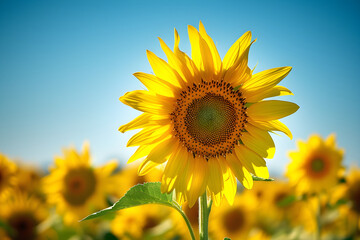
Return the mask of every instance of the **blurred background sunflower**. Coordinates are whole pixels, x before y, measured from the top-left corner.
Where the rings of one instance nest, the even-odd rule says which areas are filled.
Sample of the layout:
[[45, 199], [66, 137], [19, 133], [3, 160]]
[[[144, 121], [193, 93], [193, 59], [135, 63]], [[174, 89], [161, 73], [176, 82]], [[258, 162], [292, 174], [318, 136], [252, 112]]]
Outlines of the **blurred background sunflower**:
[[101, 167], [93, 167], [91, 163], [88, 143], [84, 143], [83, 149], [81, 153], [78, 153], [74, 148], [64, 149], [64, 157], [55, 157], [55, 166], [50, 169], [50, 174], [43, 179], [43, 190], [46, 195], [48, 203], [52, 205], [56, 205], [57, 212], [64, 216], [64, 221], [66, 225], [77, 224], [83, 218], [95, 211], [106, 207], [107, 203], [106, 199], [109, 192], [110, 176], [117, 166], [116, 162], [111, 162]]

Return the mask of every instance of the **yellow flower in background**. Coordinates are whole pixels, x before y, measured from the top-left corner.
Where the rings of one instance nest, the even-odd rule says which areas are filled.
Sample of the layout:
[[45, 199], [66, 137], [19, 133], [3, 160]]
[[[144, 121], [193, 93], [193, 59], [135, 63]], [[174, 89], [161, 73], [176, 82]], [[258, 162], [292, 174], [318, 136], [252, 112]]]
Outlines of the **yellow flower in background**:
[[18, 167], [16, 174], [17, 176], [17, 183], [16, 185], [18, 189], [24, 192], [31, 194], [35, 194], [38, 196], [42, 195], [41, 191], [41, 179], [44, 175], [42, 171], [38, 168], [34, 166], [19, 164]]
[[39, 228], [40, 224], [45, 220], [48, 215], [48, 211], [45, 204], [41, 201], [35, 198], [29, 197], [26, 193], [16, 191], [11, 193], [6, 199], [1, 202], [0, 207], [0, 220], [7, 224], [12, 229], [12, 233], [7, 234], [2, 236], [0, 235], [1, 239], [25, 240], [45, 239], [49, 239], [46, 230]]
[[334, 197], [335, 201], [342, 200], [340, 199], [349, 201], [350, 207], [350, 208], [360, 216], [360, 169], [356, 167], [350, 168], [350, 172], [348, 176], [346, 176], [346, 183], [340, 184], [337, 188], [334, 193]]
[[283, 222], [280, 221], [286, 221], [286, 223], [294, 225], [296, 224], [296, 219], [299, 214], [299, 210], [300, 204], [294, 200], [294, 189], [286, 182], [280, 180], [276, 180], [273, 182], [258, 182], [254, 183], [254, 187], [250, 190], [245, 190], [241, 193], [247, 196], [250, 202], [254, 204], [256, 209], [259, 210], [254, 214], [256, 217], [257, 225], [264, 230], [268, 231], [272, 231], [276, 228]]
[[248, 239], [250, 231], [254, 225], [255, 221], [254, 216], [254, 211], [256, 208], [247, 196], [243, 195], [236, 195], [234, 203], [232, 206], [222, 203], [219, 208], [213, 208], [210, 216], [209, 223], [209, 233], [215, 239], [224, 239], [225, 236], [231, 239]]
[[112, 194], [118, 199], [124, 196], [125, 193], [132, 187], [138, 184], [142, 184], [146, 182], [160, 182], [162, 173], [160, 169], [155, 169], [151, 172], [148, 174], [144, 176], [139, 176], [137, 173], [138, 165], [128, 165], [110, 178], [112, 183], [110, 187], [112, 188]]
[[291, 67], [283, 67], [271, 69], [254, 74], [248, 67], [248, 55], [250, 47], [254, 41], [251, 41], [251, 32], [247, 32], [235, 42], [222, 61], [212, 39], [208, 36], [202, 23], [200, 21], [199, 31], [191, 26], [187, 27], [192, 49], [192, 59], [179, 49], [179, 36], [175, 29], [175, 43], [173, 52], [160, 38], [160, 44], [169, 62], [164, 61], [148, 50], [147, 56], [155, 75], [138, 72], [134, 74], [148, 89], [129, 92], [119, 99], [124, 103], [144, 113], [118, 129], [122, 132], [134, 129], [143, 129], [129, 140], [127, 146], [140, 146], [128, 162], [144, 158], [139, 168], [139, 175], [145, 175], [156, 166], [167, 162], [162, 179], [162, 192], [170, 192], [176, 188], [177, 200], [181, 203], [189, 200], [189, 206], [193, 206], [198, 197], [208, 190], [216, 205], [219, 205], [223, 195], [232, 203], [236, 192], [236, 178], [247, 188], [253, 188], [252, 174], [265, 178], [270, 177], [264, 158], [272, 158], [276, 148], [268, 131], [280, 131], [292, 137], [288, 128], [278, 120], [295, 112], [299, 108], [295, 103], [275, 100], [263, 100], [266, 98], [292, 94], [287, 88], [276, 85], [290, 73]]
[[318, 193], [322, 191], [328, 190], [336, 185], [338, 182], [340, 175], [343, 171], [342, 161], [343, 157], [343, 150], [336, 147], [335, 139], [335, 135], [331, 134], [325, 141], [319, 135], [312, 135], [309, 139], [307, 143], [300, 141], [297, 142], [299, 150], [290, 152], [289, 156], [292, 160], [287, 168], [286, 176], [289, 178], [290, 184], [296, 186], [297, 192], [301, 194], [306, 193]]
[[171, 227], [170, 222], [166, 222], [169, 213], [169, 209], [163, 207], [159, 205], [144, 205], [125, 209], [117, 212], [115, 219], [111, 221], [111, 232], [120, 239], [127, 239], [131, 240], [136, 239], [169, 239], [166, 237]]
[[12, 162], [4, 155], [0, 153], [0, 199], [6, 197], [6, 196], [12, 188], [16, 185], [17, 181], [16, 174], [17, 168], [16, 164]]
[[64, 157], [55, 157], [55, 166], [50, 168], [50, 174], [43, 179], [43, 188], [49, 203], [55, 205], [59, 214], [64, 216], [64, 222], [68, 225], [76, 223], [80, 220], [96, 210], [97, 210], [107, 207], [106, 198], [109, 191], [111, 182], [109, 180], [112, 173], [117, 166], [115, 162], [108, 163], [105, 166], [96, 168], [90, 164], [89, 145], [85, 142], [82, 153], [78, 153], [74, 148], [64, 150]]

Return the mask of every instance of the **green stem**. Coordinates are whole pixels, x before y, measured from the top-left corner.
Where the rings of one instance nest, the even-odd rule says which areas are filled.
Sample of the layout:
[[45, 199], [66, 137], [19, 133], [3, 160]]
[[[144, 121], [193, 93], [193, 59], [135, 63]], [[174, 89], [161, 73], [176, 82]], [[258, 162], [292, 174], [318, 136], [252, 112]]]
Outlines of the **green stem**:
[[203, 195], [199, 197], [199, 232], [200, 240], [208, 240], [208, 222], [211, 209], [211, 201], [208, 207], [207, 200], [206, 190]]
[[178, 211], [182, 216], [185, 221], [191, 236], [191, 239], [194, 240], [195, 240], [195, 235], [192, 228], [191, 224], [185, 213], [180, 209], [182, 208], [179, 208]]
[[321, 201], [320, 196], [317, 196], [318, 203], [318, 207], [316, 215], [317, 228], [316, 231], [316, 240], [320, 240], [321, 238]]

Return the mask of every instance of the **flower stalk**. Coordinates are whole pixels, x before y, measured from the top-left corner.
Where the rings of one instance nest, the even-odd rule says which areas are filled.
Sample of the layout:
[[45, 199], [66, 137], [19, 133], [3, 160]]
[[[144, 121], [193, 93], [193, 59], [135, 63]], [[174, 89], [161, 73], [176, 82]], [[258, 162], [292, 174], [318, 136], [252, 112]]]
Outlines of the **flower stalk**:
[[211, 209], [211, 201], [208, 206], [207, 199], [207, 197], [206, 190], [203, 195], [199, 197], [199, 232], [200, 240], [208, 240], [208, 227], [209, 217]]

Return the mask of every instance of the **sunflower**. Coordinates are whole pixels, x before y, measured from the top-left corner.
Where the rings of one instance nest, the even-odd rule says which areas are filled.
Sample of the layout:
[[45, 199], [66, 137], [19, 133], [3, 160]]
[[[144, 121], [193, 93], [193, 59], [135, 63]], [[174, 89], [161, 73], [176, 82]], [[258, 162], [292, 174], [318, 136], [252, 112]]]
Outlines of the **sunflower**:
[[254, 211], [255, 209], [249, 198], [244, 195], [236, 195], [234, 204], [232, 206], [222, 203], [220, 208], [214, 208], [210, 215], [209, 228], [209, 233], [216, 239], [223, 239], [225, 236], [231, 239], [248, 239], [252, 227], [255, 222], [254, 215]]
[[0, 153], [0, 199], [6, 197], [11, 189], [16, 185], [17, 181], [16, 174], [17, 168], [16, 164], [11, 161], [4, 155]]
[[342, 162], [344, 150], [336, 148], [335, 135], [331, 134], [325, 141], [319, 135], [313, 135], [309, 138], [308, 143], [301, 141], [297, 141], [299, 151], [294, 151], [289, 153], [289, 156], [292, 160], [290, 164], [288, 165], [286, 175], [289, 178], [290, 184], [296, 186], [297, 192], [301, 194], [308, 193], [317, 193], [331, 189], [332, 187], [336, 185], [343, 170]]
[[254, 214], [256, 218], [256, 225], [266, 233], [272, 233], [278, 229], [276, 228], [283, 227], [281, 228], [293, 226], [297, 224], [296, 220], [300, 214], [299, 211], [302, 205], [299, 201], [294, 201], [294, 191], [292, 187], [286, 182], [279, 180], [272, 182], [255, 182], [252, 190], [245, 190], [242, 194], [246, 195], [250, 201], [258, 211]]
[[356, 167], [351, 167], [350, 172], [346, 177], [346, 179], [345, 183], [339, 184], [335, 190], [333, 196], [332, 203], [335, 203], [339, 201], [344, 201], [344, 200], [348, 202], [351, 209], [353, 211], [360, 216], [360, 169]]
[[117, 173], [111, 177], [112, 186], [112, 191], [111, 191], [116, 198], [120, 198], [124, 196], [124, 195], [129, 189], [135, 185], [140, 184], [142, 184], [146, 182], [157, 182], [161, 181], [161, 170], [159, 169], [154, 169], [153, 171], [148, 174], [144, 176], [139, 176], [137, 173], [138, 165], [131, 165], [122, 169]]
[[13, 230], [6, 234], [7, 236], [0, 236], [5, 239], [8, 237], [15, 240], [28, 239], [26, 240], [45, 239], [46, 236], [39, 227], [39, 224], [43, 222], [46, 218], [48, 214], [47, 209], [43, 202], [35, 198], [31, 197], [24, 193], [17, 191], [13, 191], [11, 195], [6, 198], [0, 205], [0, 221], [3, 221]]
[[111, 232], [120, 239], [169, 239], [163, 236], [169, 232], [170, 226], [166, 224], [166, 220], [168, 216], [169, 209], [156, 205], [150, 207], [146, 206], [140, 206], [124, 209], [118, 212], [115, 218], [111, 222]]
[[50, 174], [43, 179], [43, 188], [49, 203], [56, 206], [59, 213], [64, 216], [64, 222], [68, 225], [76, 223], [83, 218], [94, 211], [103, 208], [107, 206], [106, 198], [109, 191], [109, 186], [111, 183], [109, 180], [111, 174], [118, 165], [114, 162], [109, 163], [103, 167], [95, 168], [90, 165], [89, 145], [86, 142], [83, 147], [83, 153], [77, 153], [75, 149], [71, 148], [64, 151], [64, 157], [55, 157], [55, 166], [50, 169]]
[[134, 129], [143, 129], [128, 140], [127, 146], [140, 146], [128, 162], [145, 157], [139, 168], [139, 175], [144, 175], [158, 165], [167, 162], [162, 179], [162, 192], [170, 192], [176, 188], [177, 200], [181, 203], [188, 200], [190, 208], [207, 189], [217, 206], [223, 195], [232, 204], [236, 190], [235, 176], [247, 189], [253, 186], [252, 174], [265, 178], [270, 177], [264, 158], [272, 158], [275, 150], [274, 143], [268, 131], [281, 131], [291, 137], [289, 129], [277, 120], [295, 112], [299, 108], [295, 103], [275, 100], [262, 100], [269, 97], [292, 94], [287, 88], [276, 85], [290, 73], [291, 67], [280, 67], [253, 74], [248, 67], [248, 55], [250, 47], [255, 40], [251, 42], [251, 32], [247, 32], [235, 42], [222, 61], [212, 39], [208, 35], [200, 21], [199, 31], [192, 26], [187, 27], [192, 50], [192, 59], [179, 49], [179, 36], [175, 29], [175, 43], [173, 52], [160, 38], [160, 44], [169, 62], [164, 61], [148, 50], [147, 56], [155, 75], [140, 73], [133, 74], [149, 89], [129, 92], [120, 98], [121, 102], [143, 113], [132, 121], [120, 127], [119, 131], [124, 132]]
[[19, 190], [30, 194], [34, 194], [38, 196], [42, 196], [41, 189], [41, 179], [43, 175], [42, 171], [34, 166], [30, 166], [21, 164], [19, 164], [18, 169], [16, 173], [17, 177], [17, 182], [16, 186]]

